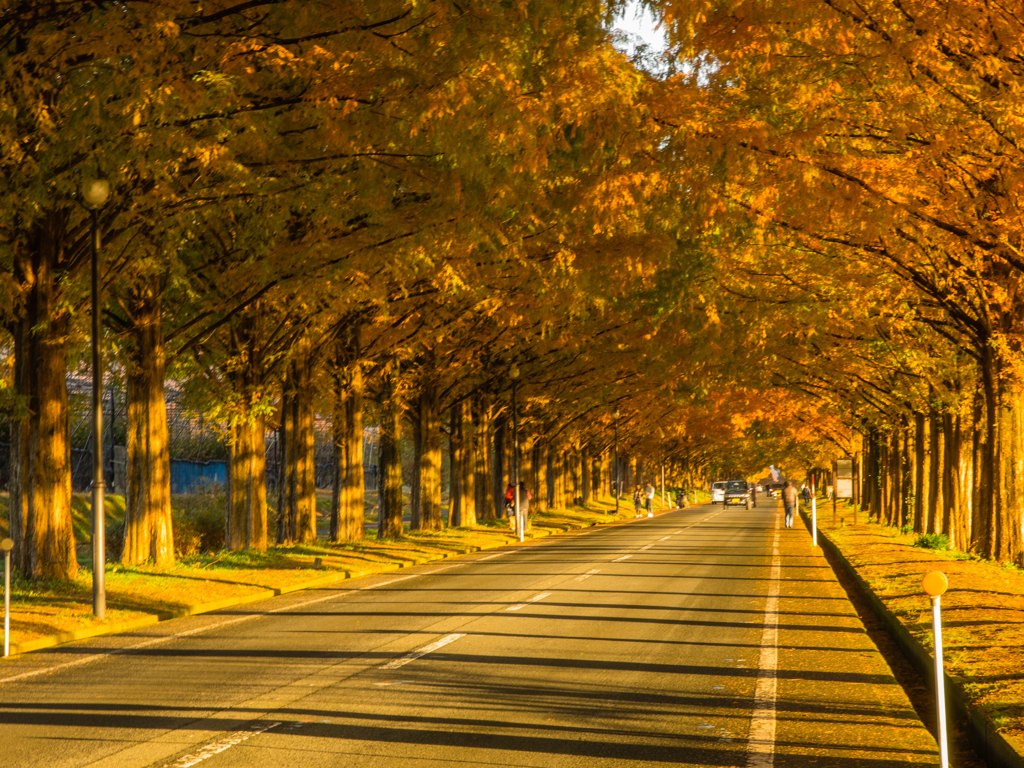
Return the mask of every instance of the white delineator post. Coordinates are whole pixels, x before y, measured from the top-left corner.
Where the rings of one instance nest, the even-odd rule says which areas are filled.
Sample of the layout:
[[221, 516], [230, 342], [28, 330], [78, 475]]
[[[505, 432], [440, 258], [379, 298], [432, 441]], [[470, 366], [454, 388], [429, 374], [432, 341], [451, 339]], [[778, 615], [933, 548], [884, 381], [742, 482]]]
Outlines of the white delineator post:
[[811, 505], [812, 509], [812, 546], [817, 548], [817, 536], [816, 513], [816, 498], [812, 495]]
[[948, 588], [948, 580], [943, 572], [933, 571], [925, 575], [921, 586], [931, 600], [933, 624], [934, 644], [935, 693], [936, 699], [937, 727], [936, 736], [940, 753], [940, 768], [948, 768], [948, 753], [946, 727], [943, 653], [941, 633], [941, 609], [940, 604], [941, 596]]
[[13, 540], [9, 538], [4, 538], [0, 544], [0, 550], [3, 550], [4, 562], [4, 657], [9, 656], [10, 618], [10, 586], [11, 554], [14, 544]]

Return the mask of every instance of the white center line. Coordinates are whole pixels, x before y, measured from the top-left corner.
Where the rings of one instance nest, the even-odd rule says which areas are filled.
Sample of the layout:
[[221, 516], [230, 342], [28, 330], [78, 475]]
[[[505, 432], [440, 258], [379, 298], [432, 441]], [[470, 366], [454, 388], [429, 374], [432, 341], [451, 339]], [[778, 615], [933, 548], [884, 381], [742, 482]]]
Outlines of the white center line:
[[512, 605], [505, 609], [507, 611], [518, 611], [525, 607], [530, 603], [533, 603], [543, 599], [551, 595], [553, 593], [543, 593], [529, 599], [524, 603]]
[[466, 633], [454, 633], [430, 644], [381, 666], [380, 669], [387, 670], [397, 669], [423, 656], [439, 649], [464, 636]]
[[381, 588], [427, 574], [413, 574], [378, 583], [327, 595], [269, 610], [262, 613], [256, 613], [223, 621], [170, 635], [153, 638], [127, 647], [93, 655], [54, 666], [42, 668], [6, 677], [0, 679], [0, 685], [16, 681], [63, 670], [102, 660], [112, 656], [119, 655], [203, 633], [208, 632], [271, 615], [301, 608], [330, 600], [337, 599], [360, 592]]
[[610, 562], [619, 562], [632, 557], [632, 555], [631, 554], [627, 554], [612, 561]]
[[574, 579], [575, 582], [580, 582], [601, 571], [598, 569], [594, 569], [579, 576]]
[[250, 731], [239, 731], [221, 740], [208, 745], [196, 752], [182, 757], [173, 763], [169, 764], [169, 768], [189, 768], [234, 746], [245, 741], [253, 736], [279, 726], [281, 722], [270, 722], [254, 726]]
[[781, 558], [779, 550], [779, 519], [776, 515], [776, 522], [768, 594], [766, 601], [758, 671], [754, 697], [754, 706], [749, 733], [747, 752], [747, 768], [773, 768], [776, 727], [776, 705], [777, 683], [779, 586], [781, 571]]

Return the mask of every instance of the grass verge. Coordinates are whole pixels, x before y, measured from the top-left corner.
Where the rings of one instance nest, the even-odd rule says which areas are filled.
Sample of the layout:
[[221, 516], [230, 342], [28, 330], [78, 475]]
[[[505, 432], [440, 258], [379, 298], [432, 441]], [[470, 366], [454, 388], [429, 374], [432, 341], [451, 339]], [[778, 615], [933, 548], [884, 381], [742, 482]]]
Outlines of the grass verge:
[[984, 713], [1002, 736], [1019, 748], [1024, 745], [1024, 676], [1020, 672], [1024, 656], [1024, 573], [1014, 566], [992, 562], [956, 550], [941, 548], [947, 543], [940, 537], [929, 537], [865, 521], [861, 511], [858, 524], [853, 524], [853, 508], [844, 504], [839, 506], [834, 525], [830, 508], [818, 511], [819, 530], [827, 535], [882, 602], [927, 650], [933, 648], [930, 603], [920, 587], [923, 576], [932, 569], [944, 572], [949, 580], [949, 589], [942, 599], [944, 662], [946, 672], [964, 692], [971, 706]]

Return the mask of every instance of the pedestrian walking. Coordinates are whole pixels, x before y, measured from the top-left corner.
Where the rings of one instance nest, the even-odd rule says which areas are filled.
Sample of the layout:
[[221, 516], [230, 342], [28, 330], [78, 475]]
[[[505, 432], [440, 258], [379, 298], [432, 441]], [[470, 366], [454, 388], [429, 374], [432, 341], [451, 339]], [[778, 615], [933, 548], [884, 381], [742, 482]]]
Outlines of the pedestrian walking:
[[524, 481], [520, 481], [519, 486], [519, 504], [521, 513], [525, 516], [528, 515], [529, 504], [532, 499], [532, 495], [529, 490], [528, 490]]
[[510, 524], [514, 529], [514, 523], [511, 519], [515, 514], [515, 489], [513, 484], [509, 482], [504, 494], [504, 516], [510, 519]]
[[655, 489], [649, 481], [644, 490], [646, 502], [647, 517], [653, 517], [653, 501], [655, 494]]
[[806, 507], [810, 503], [812, 496], [810, 488], [806, 484], [802, 484], [800, 493], [800, 497], [803, 502], [803, 506]]
[[785, 486], [782, 491], [782, 496], [785, 512], [785, 524], [786, 528], [792, 528], [793, 522], [794, 511], [798, 502], [798, 493], [792, 482], [787, 480]]
[[640, 485], [636, 485], [634, 490], [633, 499], [635, 510], [635, 517], [641, 517], [641, 514], [643, 493]]

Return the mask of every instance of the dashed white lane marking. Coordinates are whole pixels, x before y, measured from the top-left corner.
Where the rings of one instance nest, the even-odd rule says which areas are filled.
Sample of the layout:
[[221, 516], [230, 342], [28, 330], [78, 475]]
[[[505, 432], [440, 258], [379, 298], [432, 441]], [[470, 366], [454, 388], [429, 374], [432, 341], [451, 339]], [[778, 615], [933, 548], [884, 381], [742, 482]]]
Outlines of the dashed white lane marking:
[[599, 572], [600, 572], [600, 569], [594, 569], [587, 572], [575, 578], [573, 581], [578, 582], [582, 582], [582, 581]]
[[99, 661], [114, 656], [166, 643], [199, 634], [212, 631], [267, 616], [305, 607], [323, 602], [348, 596], [359, 592], [382, 588], [396, 583], [449, 569], [458, 566], [454, 565], [421, 574], [413, 574], [388, 580], [383, 582], [320, 597], [258, 613], [235, 618], [162, 637], [158, 637], [123, 648], [101, 653], [50, 667], [42, 668], [7, 677], [0, 678], [0, 685], [20, 680], [64, 670]]
[[551, 595], [553, 593], [543, 593], [529, 599], [524, 603], [517, 604], [506, 608], [506, 611], [517, 611], [525, 607], [530, 603], [534, 603]]
[[653, 543], [640, 548], [639, 552], [640, 551], [645, 551], [649, 549], [655, 545]]
[[464, 636], [466, 633], [454, 633], [430, 644], [381, 666], [380, 669], [385, 670], [390, 670], [399, 668], [423, 656], [439, 649]]
[[477, 562], [488, 560], [500, 557], [510, 554], [511, 551], [506, 551], [479, 558]]
[[669, 536], [662, 537], [659, 541], [665, 541], [671, 538], [670, 534]]
[[677, 530], [671, 535], [677, 535], [682, 533], [684, 531], [682, 530]]
[[747, 768], [773, 768], [776, 727], [776, 712], [778, 645], [778, 615], [781, 560], [779, 549], [779, 519], [776, 515], [772, 562], [769, 579], [768, 597], [766, 601], [758, 671], [754, 697], [754, 705], [749, 734], [747, 752]]
[[631, 553], [626, 555], [622, 556], [610, 562], [619, 562], [632, 557]]
[[189, 768], [227, 750], [232, 747], [245, 741], [253, 736], [279, 726], [281, 722], [272, 722], [255, 725], [249, 731], [239, 731], [221, 740], [208, 745], [198, 751], [180, 758], [175, 762], [168, 764], [168, 768]]

